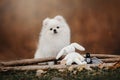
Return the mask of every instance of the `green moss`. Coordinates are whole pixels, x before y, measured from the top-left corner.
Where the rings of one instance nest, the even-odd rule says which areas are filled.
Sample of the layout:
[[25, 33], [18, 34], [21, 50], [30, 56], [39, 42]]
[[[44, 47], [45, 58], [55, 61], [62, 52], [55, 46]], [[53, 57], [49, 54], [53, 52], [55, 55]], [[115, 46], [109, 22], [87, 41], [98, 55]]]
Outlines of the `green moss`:
[[63, 80], [61, 79], [66, 80], [120, 80], [120, 68], [112, 70], [104, 69], [95, 68], [91, 71], [83, 69], [82, 71], [77, 71], [77, 69], [75, 69], [72, 71], [65, 70], [64, 72], [59, 72], [58, 70], [54, 69], [48, 69], [47, 73], [44, 74], [38, 77], [34, 75], [36, 75], [36, 71], [12, 71], [0, 72], [0, 80], [51, 80], [53, 78], [61, 78], [58, 80]]

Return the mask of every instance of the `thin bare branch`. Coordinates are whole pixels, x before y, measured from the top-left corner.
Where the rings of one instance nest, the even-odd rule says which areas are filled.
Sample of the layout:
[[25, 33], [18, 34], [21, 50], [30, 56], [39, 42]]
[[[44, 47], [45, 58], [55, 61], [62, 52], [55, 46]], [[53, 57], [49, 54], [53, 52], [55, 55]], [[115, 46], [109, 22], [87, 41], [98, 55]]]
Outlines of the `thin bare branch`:
[[[13, 70], [41, 70], [54, 69], [69, 69], [67, 68], [71, 67], [75, 68], [83, 66], [86, 67], [88, 66], [91, 67], [99, 66], [99, 64], [89, 64], [85, 65], [73, 65], [69, 66], [65, 65], [50, 65], [52, 66], [48, 65], [41, 65], [43, 66], [35, 65], [23, 66], [9, 67], [0, 67], [0, 71], [4, 71]], [[102, 66], [107, 67], [114, 65], [114, 63], [106, 63], [106, 64]]]

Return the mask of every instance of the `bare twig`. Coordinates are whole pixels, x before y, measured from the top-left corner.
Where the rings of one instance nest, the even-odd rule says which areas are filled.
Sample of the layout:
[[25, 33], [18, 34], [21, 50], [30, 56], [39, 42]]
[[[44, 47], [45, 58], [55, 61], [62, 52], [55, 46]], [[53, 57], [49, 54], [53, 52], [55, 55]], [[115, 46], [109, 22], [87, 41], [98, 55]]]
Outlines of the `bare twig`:
[[[16, 61], [0, 62], [0, 64], [1, 66], [20, 66], [20, 65], [31, 65], [31, 64], [37, 64], [37, 63], [48, 62], [48, 61], [55, 61], [56, 60], [55, 57], [48, 57], [48, 58], [39, 58], [39, 59], [23, 59], [23, 60], [15, 60]], [[116, 61], [120, 61], [120, 56], [119, 55], [107, 55], [107, 54], [91, 54], [92, 57], [100, 57], [99, 59], [102, 58], [101, 60], [104, 62], [116, 62]], [[64, 56], [61, 57], [62, 60]], [[103, 59], [104, 56], [104, 59]], [[105, 57], [107, 57], [105, 58]]]
[[[53, 66], [47, 65], [40, 66], [38, 65], [30, 65], [28, 66], [24, 66], [10, 67], [0, 67], [0, 71], [4, 71], [13, 70], [41, 70], [54, 69], [66, 69], [70, 67], [76, 68], [84, 65], [73, 65], [69, 66], [65, 65], [51, 65]], [[86, 66], [84, 67], [88, 66], [92, 67], [99, 66], [99, 64], [88, 64], [83, 66]], [[108, 67], [114, 65], [114, 63], [105, 63], [107, 64], [103, 66], [105, 67]]]
[[107, 63], [116, 62], [120, 61], [120, 58], [107, 58], [105, 59], [101, 59], [103, 62]]
[[120, 58], [120, 55], [116, 55], [104, 54], [91, 54], [91, 57], [104, 58]]
[[0, 62], [0, 65], [3, 66], [12, 66], [23, 65], [27, 65], [39, 63], [43, 62], [54, 61], [55, 59], [55, 57], [47, 57], [49, 58], [45, 58], [33, 59], [28, 59], [18, 60], [5, 62]]

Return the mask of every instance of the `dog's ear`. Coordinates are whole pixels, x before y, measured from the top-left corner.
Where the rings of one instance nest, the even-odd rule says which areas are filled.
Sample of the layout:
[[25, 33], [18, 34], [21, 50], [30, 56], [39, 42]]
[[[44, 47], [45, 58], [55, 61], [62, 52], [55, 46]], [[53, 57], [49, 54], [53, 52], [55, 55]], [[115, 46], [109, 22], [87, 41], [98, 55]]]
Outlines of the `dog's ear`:
[[63, 16], [58, 15], [53, 18], [55, 19], [57, 19], [55, 20], [62, 22], [66, 20], [63, 18]]
[[47, 19], [43, 20], [43, 26], [44, 26], [48, 25], [50, 18], [45, 18]]

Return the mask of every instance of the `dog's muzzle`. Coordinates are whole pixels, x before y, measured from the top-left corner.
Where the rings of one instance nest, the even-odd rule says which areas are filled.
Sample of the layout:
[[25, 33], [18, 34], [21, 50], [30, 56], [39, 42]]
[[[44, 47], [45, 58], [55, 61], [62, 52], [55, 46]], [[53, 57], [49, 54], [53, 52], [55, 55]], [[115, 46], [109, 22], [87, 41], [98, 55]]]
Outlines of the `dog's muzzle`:
[[55, 33], [57, 33], [57, 30], [55, 29], [52, 31]]

